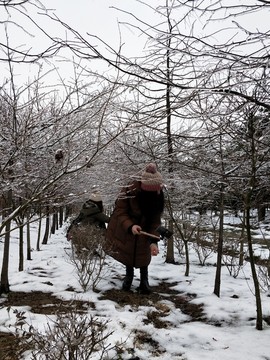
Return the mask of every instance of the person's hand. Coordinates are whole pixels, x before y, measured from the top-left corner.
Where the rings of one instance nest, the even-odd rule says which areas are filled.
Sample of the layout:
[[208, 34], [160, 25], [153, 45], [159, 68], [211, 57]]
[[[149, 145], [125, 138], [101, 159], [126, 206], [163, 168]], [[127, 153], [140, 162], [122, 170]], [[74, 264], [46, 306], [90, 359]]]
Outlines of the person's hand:
[[139, 235], [141, 230], [143, 229], [138, 225], [133, 225], [131, 229], [133, 235]]
[[151, 254], [153, 256], [157, 256], [159, 253], [158, 245], [154, 243], [153, 242], [150, 246]]

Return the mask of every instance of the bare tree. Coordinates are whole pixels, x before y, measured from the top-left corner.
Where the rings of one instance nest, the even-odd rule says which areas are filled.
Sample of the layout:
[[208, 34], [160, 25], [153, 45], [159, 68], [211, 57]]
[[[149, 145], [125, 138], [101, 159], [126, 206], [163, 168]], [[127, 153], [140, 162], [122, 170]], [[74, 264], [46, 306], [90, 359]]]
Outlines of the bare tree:
[[[28, 97], [26, 102], [22, 101], [22, 88], [19, 93], [13, 78], [13, 71], [11, 67], [11, 94], [7, 92], [7, 86], [3, 87], [1, 93], [1, 101], [2, 109], [6, 109], [5, 114], [1, 123], [2, 128], [0, 150], [1, 148], [1, 193], [12, 191], [12, 198], [8, 216], [4, 217], [0, 226], [0, 232], [13, 220], [21, 218], [24, 213], [28, 213], [40, 203], [45, 207], [53, 207], [57, 198], [62, 198], [64, 202], [64, 196], [71, 181], [76, 178], [76, 190], [74, 198], [78, 192], [79, 178], [85, 190], [85, 181], [82, 180], [96, 160], [111, 143], [129, 124], [119, 122], [117, 126], [105, 128], [108, 123], [107, 116], [112, 114], [111, 108], [114, 101], [115, 87], [112, 83], [99, 91], [95, 89], [93, 93], [85, 88], [85, 93], [78, 104], [69, 101], [74, 94], [68, 92], [62, 103], [57, 104], [54, 98], [49, 105], [43, 100], [44, 95], [39, 87], [39, 79], [27, 87]], [[4, 283], [1, 290], [8, 291], [8, 281], [2, 278]], [[6, 267], [2, 270], [4, 274], [8, 273], [8, 259], [2, 264]], [[8, 235], [14, 228], [6, 228], [6, 242], [8, 242]], [[21, 252], [20, 271], [23, 267], [23, 256]], [[8, 258], [8, 250], [3, 253]], [[9, 153], [5, 152], [7, 148], [11, 149]], [[59, 160], [59, 152], [63, 154]], [[80, 92], [84, 92], [81, 86]], [[23, 227], [24, 222], [19, 225]]]

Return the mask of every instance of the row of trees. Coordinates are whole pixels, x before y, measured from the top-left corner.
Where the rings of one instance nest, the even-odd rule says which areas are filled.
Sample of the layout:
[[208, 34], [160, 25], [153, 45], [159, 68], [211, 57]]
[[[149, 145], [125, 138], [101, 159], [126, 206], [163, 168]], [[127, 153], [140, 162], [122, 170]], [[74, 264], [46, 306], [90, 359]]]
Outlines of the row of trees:
[[[207, 209], [219, 210], [220, 227], [217, 274], [214, 289], [215, 295], [220, 295], [220, 277], [223, 242], [222, 222], [225, 207], [244, 211], [247, 237], [252, 261], [252, 247], [250, 210], [255, 207], [259, 209], [260, 220], [264, 220], [269, 201], [269, 68], [269, 35], [266, 22], [262, 21], [270, 6], [269, 1], [237, 2], [232, 5], [228, 0], [218, 0], [212, 4], [207, 1], [157, 0], [154, 5], [134, 0], [138, 5], [138, 15], [123, 9], [116, 9], [127, 21], [119, 26], [129, 27], [135, 35], [145, 40], [145, 53], [134, 57], [124, 54], [124, 46], [114, 49], [97, 36], [81, 34], [50, 12], [38, 1], [0, 1], [0, 6], [8, 13], [19, 12], [27, 18], [36, 8], [50, 23], [66, 30], [64, 39], [52, 33], [53, 27], [43, 28], [42, 34], [46, 39], [46, 50], [15, 49], [9, 41], [9, 23], [4, 21], [6, 41], [0, 44], [3, 55], [1, 61], [8, 66], [9, 73], [0, 90], [1, 129], [0, 133], [2, 216], [0, 230], [3, 235], [4, 256], [2, 264], [0, 293], [9, 291], [8, 266], [10, 233], [15, 222], [21, 228], [30, 222], [36, 213], [45, 216], [63, 206], [81, 202], [93, 186], [98, 186], [108, 207], [112, 205], [120, 185], [140, 169], [147, 160], [156, 161], [166, 180], [170, 207], [168, 213], [169, 220], [176, 223], [181, 238], [187, 244], [183, 222], [175, 217], [175, 213], [181, 213], [182, 220], [188, 212], [195, 209], [202, 213]], [[46, 84], [42, 66], [68, 49], [72, 57], [73, 79], [66, 81], [60, 78], [60, 86], [53, 89]], [[37, 77], [22, 86], [16, 84], [16, 63], [31, 63], [39, 65]], [[260, 294], [254, 264], [251, 260], [258, 308], [258, 329], [262, 329], [262, 315], [260, 305]], [[91, 71], [94, 61], [105, 63], [112, 70], [101, 73]], [[166, 262], [174, 262], [173, 243], [169, 243]], [[153, 13], [153, 21], [143, 17], [144, 11]], [[40, 32], [39, 17], [31, 22]], [[259, 17], [261, 22], [253, 27], [251, 19]], [[18, 268], [23, 269], [23, 261]]]

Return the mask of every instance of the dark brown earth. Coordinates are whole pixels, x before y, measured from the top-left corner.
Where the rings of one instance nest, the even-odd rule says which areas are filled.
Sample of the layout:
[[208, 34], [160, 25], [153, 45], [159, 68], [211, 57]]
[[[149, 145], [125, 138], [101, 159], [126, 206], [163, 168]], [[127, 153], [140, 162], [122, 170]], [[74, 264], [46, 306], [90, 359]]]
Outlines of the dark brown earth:
[[[115, 302], [120, 306], [130, 305], [134, 312], [140, 306], [149, 306], [149, 310], [145, 323], [152, 323], [154, 327], [166, 329], [172, 325], [162, 318], [169, 314], [170, 309], [167, 305], [162, 303], [163, 300], [169, 301], [174, 305], [176, 309], [180, 309], [184, 314], [188, 315], [189, 322], [196, 321], [206, 321], [203, 311], [203, 305], [196, 305], [189, 302], [196, 297], [194, 294], [180, 294], [170, 287], [174, 285], [163, 282], [158, 286], [152, 288], [154, 292], [149, 295], [142, 295], [136, 292], [124, 292], [121, 290], [113, 289], [100, 293], [100, 301], [108, 299]], [[30, 307], [33, 313], [52, 315], [58, 312], [67, 313], [72, 310], [81, 313], [85, 312], [91, 308], [95, 308], [94, 303], [82, 301], [63, 301], [53, 296], [49, 293], [37, 292], [26, 293], [18, 292], [10, 292], [7, 297], [6, 301], [1, 305], [7, 307], [26, 306]], [[27, 350], [25, 342], [21, 343], [18, 336], [0, 331], [0, 360], [19, 360], [21, 354]], [[137, 341], [144, 343], [151, 343], [155, 340], [150, 338], [148, 334], [138, 331], [137, 336]], [[17, 313], [18, 322], [17, 325], [23, 324], [24, 318], [23, 313]]]

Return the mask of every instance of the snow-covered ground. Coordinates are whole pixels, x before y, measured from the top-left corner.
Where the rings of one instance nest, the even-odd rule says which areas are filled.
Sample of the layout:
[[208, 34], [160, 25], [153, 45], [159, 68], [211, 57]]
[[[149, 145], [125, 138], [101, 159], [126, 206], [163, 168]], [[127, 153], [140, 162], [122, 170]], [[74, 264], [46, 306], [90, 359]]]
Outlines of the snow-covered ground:
[[[94, 292], [90, 290], [83, 292], [79, 284], [74, 266], [69, 260], [70, 243], [66, 240], [64, 227], [51, 236], [47, 245], [42, 245], [40, 251], [32, 250], [32, 261], [25, 261], [25, 268], [24, 272], [18, 272], [18, 239], [13, 234], [11, 245], [9, 278], [12, 292], [22, 291], [27, 292], [36, 291], [51, 292], [58, 297], [66, 300], [77, 299], [90, 301], [95, 303], [95, 309], [91, 308], [91, 314], [100, 318], [110, 320], [108, 326], [113, 332], [109, 339], [111, 344], [124, 341], [126, 348], [134, 349], [133, 355], [123, 352], [122, 359], [136, 359], [147, 360], [151, 359], [174, 360], [178, 359], [187, 360], [265, 360], [270, 359], [270, 348], [269, 344], [270, 328], [265, 322], [263, 332], [255, 329], [256, 315], [256, 307], [252, 280], [248, 262], [243, 268], [237, 278], [230, 277], [225, 266], [222, 270], [221, 297], [216, 297], [213, 293], [216, 267], [212, 265], [217, 261], [214, 254], [207, 261], [207, 266], [200, 266], [195, 253], [191, 250], [191, 257], [190, 276], [184, 277], [185, 268], [184, 259], [178, 259], [181, 265], [165, 264], [164, 259], [164, 246], [160, 243], [160, 254], [153, 258], [149, 270], [149, 279], [150, 285], [154, 286], [163, 280], [171, 284], [171, 288], [183, 295], [188, 294], [197, 294], [191, 302], [202, 305], [209, 323], [198, 321], [189, 321], [188, 316], [184, 314], [169, 301], [163, 299], [158, 307], [166, 306], [166, 315], [161, 319], [172, 325], [164, 328], [156, 328], [150, 323], [144, 322], [149, 311], [157, 309], [157, 304], [151, 304], [134, 308], [127, 304], [122, 306], [113, 301], [100, 298], [103, 292], [113, 288], [121, 288], [121, 276], [124, 272], [123, 266], [108, 257], [104, 272], [104, 276], [98, 285], [99, 292]], [[16, 319], [15, 308], [9, 310], [5, 307], [4, 296], [0, 300], [0, 331], [13, 331]], [[43, 332], [46, 325], [50, 321], [50, 317], [33, 313], [29, 307], [17, 307], [18, 310], [25, 312], [26, 322]], [[137, 345], [134, 339], [137, 330], [149, 334], [163, 351], [161, 355], [153, 355], [149, 343]], [[269, 292], [265, 291], [262, 295], [263, 310], [264, 316], [270, 317], [270, 299]], [[32, 225], [32, 248], [35, 249], [36, 226]], [[134, 290], [138, 284], [139, 278], [139, 273], [135, 271]], [[3, 243], [0, 242], [0, 259], [2, 259]], [[75, 291], [68, 290], [73, 287]]]

